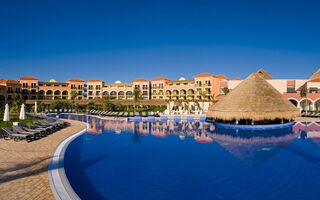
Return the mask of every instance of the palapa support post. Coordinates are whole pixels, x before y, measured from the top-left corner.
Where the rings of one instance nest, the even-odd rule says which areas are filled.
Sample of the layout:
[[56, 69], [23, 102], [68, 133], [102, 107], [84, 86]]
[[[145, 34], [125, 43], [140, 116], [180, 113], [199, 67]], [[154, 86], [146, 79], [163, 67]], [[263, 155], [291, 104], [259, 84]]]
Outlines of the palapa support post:
[[255, 120], [252, 120], [251, 123], [251, 125], [254, 125], [255, 124]]

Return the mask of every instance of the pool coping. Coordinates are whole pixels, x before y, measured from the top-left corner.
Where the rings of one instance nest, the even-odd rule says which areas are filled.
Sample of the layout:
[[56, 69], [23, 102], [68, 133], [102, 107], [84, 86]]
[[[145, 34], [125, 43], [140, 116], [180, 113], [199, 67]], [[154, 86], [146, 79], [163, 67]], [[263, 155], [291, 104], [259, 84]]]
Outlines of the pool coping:
[[65, 172], [64, 165], [64, 158], [66, 149], [71, 142], [79, 136], [84, 133], [85, 133], [89, 126], [89, 124], [85, 122], [86, 126], [86, 127], [80, 131], [66, 138], [59, 143], [51, 155], [48, 167], [48, 177], [51, 190], [53, 195], [56, 200], [80, 200], [79, 196], [78, 196], [72, 188], [69, 182]]

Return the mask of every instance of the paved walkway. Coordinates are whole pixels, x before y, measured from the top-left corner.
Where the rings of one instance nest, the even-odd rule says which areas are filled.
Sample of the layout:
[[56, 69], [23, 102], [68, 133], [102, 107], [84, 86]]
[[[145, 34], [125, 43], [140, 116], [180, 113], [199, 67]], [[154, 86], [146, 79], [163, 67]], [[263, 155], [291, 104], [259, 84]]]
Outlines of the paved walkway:
[[48, 174], [47, 172], [49, 160], [51, 155], [58, 143], [67, 137], [85, 128], [85, 124], [81, 122], [69, 120], [66, 120], [72, 125], [44, 138], [28, 143], [24, 141], [16, 142], [9, 140], [0, 139], [0, 199], [11, 200], [20, 200], [29, 199], [35, 200], [54, 199], [50, 187], [48, 179]]
[[310, 122], [314, 121], [319, 122], [320, 120], [320, 118], [316, 118], [304, 117], [300, 117], [296, 118], [293, 120], [297, 122], [298, 121], [306, 122]]

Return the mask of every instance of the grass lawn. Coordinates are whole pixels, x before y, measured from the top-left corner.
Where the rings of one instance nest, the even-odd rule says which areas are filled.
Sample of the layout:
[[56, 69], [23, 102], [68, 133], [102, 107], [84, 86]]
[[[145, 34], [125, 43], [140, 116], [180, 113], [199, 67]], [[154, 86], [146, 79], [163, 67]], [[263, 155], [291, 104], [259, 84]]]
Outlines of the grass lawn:
[[20, 120], [19, 118], [19, 114], [10, 114], [10, 121], [8, 122], [4, 122], [3, 119], [3, 114], [1, 117], [0, 125], [0, 129], [1, 131], [3, 127], [10, 127], [8, 128], [12, 129], [12, 126], [13, 122], [19, 122], [21, 125], [21, 123], [26, 124], [29, 122], [32, 122], [38, 119], [28, 117], [27, 116], [25, 120]]

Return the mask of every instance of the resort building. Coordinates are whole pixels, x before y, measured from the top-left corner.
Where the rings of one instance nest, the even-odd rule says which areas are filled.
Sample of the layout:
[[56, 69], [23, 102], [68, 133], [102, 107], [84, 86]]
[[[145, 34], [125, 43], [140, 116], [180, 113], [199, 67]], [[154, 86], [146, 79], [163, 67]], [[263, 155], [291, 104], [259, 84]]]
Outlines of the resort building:
[[[62, 99], [87, 100], [107, 97], [114, 100], [130, 100], [134, 99], [134, 91], [139, 89], [141, 98], [147, 100], [160, 100], [183, 101], [215, 101], [223, 98], [226, 92], [231, 91], [239, 85], [243, 80], [237, 78], [233, 80], [229, 80], [225, 75], [215, 75], [208, 73], [202, 73], [194, 76], [192, 79], [186, 79], [182, 77], [177, 80], [171, 80], [162, 76], [151, 80], [141, 78], [125, 83], [118, 81], [114, 83], [108, 83], [98, 79], [93, 79], [86, 82], [78, 78], [72, 78], [64, 82], [58, 82], [54, 80], [46, 81], [39, 81], [37, 77], [27, 76], [22, 77], [17, 80], [0, 79], [0, 102], [4, 103], [11, 99], [14, 93], [19, 94], [23, 99], [40, 100], [53, 100]], [[264, 77], [263, 78], [282, 94], [297, 107], [301, 109], [305, 108], [308, 110], [320, 110], [320, 69], [316, 72], [308, 79], [273, 79], [265, 70], [261, 69], [257, 72]], [[307, 94], [306, 97], [301, 97], [300, 92], [304, 88]]]

